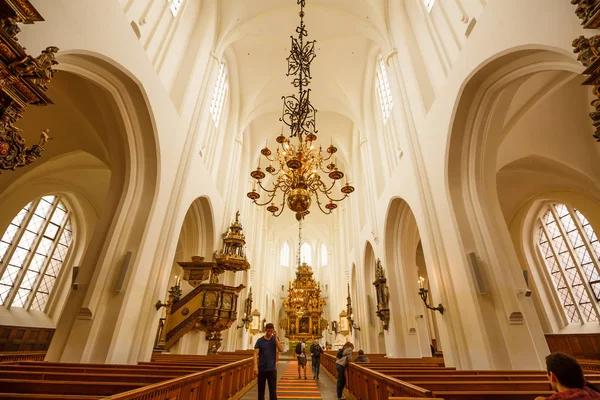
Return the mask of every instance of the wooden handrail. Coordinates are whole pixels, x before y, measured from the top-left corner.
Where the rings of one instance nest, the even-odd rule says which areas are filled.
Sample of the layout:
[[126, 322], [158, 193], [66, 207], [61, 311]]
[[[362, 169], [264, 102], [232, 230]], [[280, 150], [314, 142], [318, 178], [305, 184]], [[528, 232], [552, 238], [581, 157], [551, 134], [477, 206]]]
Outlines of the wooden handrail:
[[[385, 383], [386, 388], [381, 388], [385, 394], [390, 395], [413, 397], [433, 397], [433, 393], [429, 390], [381, 373], [376, 371], [371, 370], [357, 363], [350, 362], [348, 370], [352, 375], [352, 372], [362, 374], [367, 377], [367, 387], [370, 384], [377, 384], [377, 381]], [[357, 378], [360, 379], [360, 375], [357, 374]], [[365, 396], [361, 396], [361, 398], [369, 398]]]
[[195, 393], [202, 394], [203, 398], [212, 399], [232, 398], [251, 382], [254, 378], [253, 367], [253, 358], [247, 358], [207, 370], [187, 375], [126, 392], [117, 394], [104, 398], [107, 400], [133, 400], [137, 399], [142, 400], [149, 400], [151, 399], [162, 400], [177, 398], [190, 398], [190, 394]]
[[[348, 375], [347, 384], [347, 389], [354, 398], [363, 399], [378, 398], [376, 399], [386, 400], [393, 396], [417, 397], [421, 398], [434, 397], [431, 391], [369, 369], [359, 363], [350, 362], [345, 371]], [[325, 353], [322, 357], [322, 365], [335, 377], [337, 373], [335, 365], [337, 359], [334, 355]]]

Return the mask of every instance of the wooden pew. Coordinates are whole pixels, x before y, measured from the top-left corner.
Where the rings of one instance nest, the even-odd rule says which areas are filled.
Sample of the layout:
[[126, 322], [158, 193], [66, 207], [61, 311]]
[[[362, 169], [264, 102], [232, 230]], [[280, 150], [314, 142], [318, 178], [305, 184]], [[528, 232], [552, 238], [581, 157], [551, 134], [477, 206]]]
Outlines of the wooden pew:
[[[183, 393], [187, 389], [179, 384], [183, 382], [192, 389], [204, 382], [208, 391], [228, 398], [233, 398], [249, 388], [251, 382], [255, 379], [252, 359], [243, 354], [230, 357], [224, 357], [217, 360], [214, 356], [186, 357], [179, 358], [173, 354], [168, 357], [161, 357], [160, 363], [140, 363], [140, 365], [104, 364], [51, 363], [41, 362], [21, 362], [0, 364], [0, 398], [13, 399], [21, 398], [36, 399], [94, 399], [144, 389], [144, 393], [148, 394], [147, 388], [157, 387], [161, 388], [180, 385], [179, 391]], [[164, 397], [164, 390], [158, 389], [158, 395], [148, 398], [166, 399], [171, 397]], [[201, 365], [201, 360], [207, 361]], [[176, 381], [176, 384], [166, 382]]]
[[6, 352], [0, 353], [0, 363], [29, 360], [30, 361], [43, 361], [46, 355], [46, 351], [19, 351], [17, 352]]

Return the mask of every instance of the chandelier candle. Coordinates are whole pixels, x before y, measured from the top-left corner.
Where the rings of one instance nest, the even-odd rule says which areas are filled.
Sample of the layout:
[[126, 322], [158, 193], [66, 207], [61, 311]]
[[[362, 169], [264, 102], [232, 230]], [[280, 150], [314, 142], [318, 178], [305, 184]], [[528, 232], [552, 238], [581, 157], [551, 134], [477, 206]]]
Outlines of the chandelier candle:
[[[304, 42], [304, 38], [307, 34], [303, 19], [306, 0], [297, 0], [300, 10], [300, 24], [296, 29], [298, 37], [291, 37], [292, 43], [288, 63], [287, 76], [293, 76], [292, 85], [298, 89], [298, 95], [283, 96], [283, 109], [280, 121], [289, 128], [289, 137], [284, 136], [283, 131], [276, 139], [278, 146], [274, 155], [269, 148], [267, 139], [265, 146], [260, 152], [258, 166], [250, 175], [254, 180], [253, 189], [246, 196], [259, 206], [267, 206], [267, 210], [275, 216], [281, 215], [286, 206], [295, 213], [298, 220], [310, 213], [309, 209], [314, 201], [323, 213], [329, 214], [338, 207], [336, 203], [344, 200], [355, 188], [346, 181], [337, 195], [333, 193], [334, 184], [346, 175], [337, 168], [335, 154], [338, 150], [333, 144], [332, 138], [324, 155], [322, 147], [316, 145], [317, 136], [316, 117], [317, 110], [313, 107], [309, 99], [310, 89], [305, 88], [311, 83], [310, 65], [316, 55], [314, 51], [315, 40]], [[260, 166], [262, 155], [270, 162], [264, 170], [274, 178], [272, 182], [262, 182], [267, 176]], [[262, 194], [258, 192], [264, 192], [266, 196], [265, 202], [258, 202]], [[255, 188], [258, 183], [259, 191]]]

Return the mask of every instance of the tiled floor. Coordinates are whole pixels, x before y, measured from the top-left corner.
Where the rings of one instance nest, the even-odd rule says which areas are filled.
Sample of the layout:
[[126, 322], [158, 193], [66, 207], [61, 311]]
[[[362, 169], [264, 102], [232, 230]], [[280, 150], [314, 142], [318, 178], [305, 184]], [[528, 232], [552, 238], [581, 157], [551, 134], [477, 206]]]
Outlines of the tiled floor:
[[[324, 372], [322, 367], [317, 386], [320, 391], [323, 400], [333, 400], [337, 399], [336, 392], [335, 382]], [[256, 384], [240, 400], [256, 400], [258, 397], [258, 392]], [[278, 365], [278, 380], [281, 378], [289, 363], [289, 361], [280, 361]], [[312, 372], [310, 362], [307, 366], [307, 375], [309, 379], [312, 377]], [[268, 387], [267, 387], [265, 399], [268, 399]]]

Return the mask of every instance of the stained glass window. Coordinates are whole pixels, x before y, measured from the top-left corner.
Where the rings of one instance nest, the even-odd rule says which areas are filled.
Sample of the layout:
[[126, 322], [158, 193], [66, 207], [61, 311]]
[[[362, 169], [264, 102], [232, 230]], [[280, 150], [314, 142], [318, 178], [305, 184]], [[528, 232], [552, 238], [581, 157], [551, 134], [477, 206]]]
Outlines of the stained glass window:
[[284, 241], [280, 254], [280, 265], [282, 266], [289, 267], [290, 263], [290, 247], [288, 243]]
[[0, 304], [4, 306], [17, 307], [44, 311], [48, 299], [60, 271], [72, 239], [72, 229], [69, 212], [58, 196], [45, 196], [40, 199], [26, 205], [14, 218], [0, 240]]
[[380, 57], [377, 69], [376, 89], [384, 122], [385, 125], [390, 115], [393, 105], [393, 101], [390, 87], [385, 65], [383, 58]]
[[182, 4], [183, 4], [183, 0], [172, 0], [171, 4], [170, 5], [170, 10], [173, 16], [176, 16], [178, 13], [180, 9]]
[[211, 100], [210, 111], [213, 120], [216, 126], [218, 126], [220, 119], [225, 97], [228, 89], [227, 70], [224, 63], [221, 63], [217, 78], [217, 81], [213, 92], [213, 96]]
[[581, 212], [564, 204], [555, 203], [548, 206], [539, 223], [538, 233], [539, 237], [538, 244], [558, 297], [565, 311], [569, 323], [579, 323], [596, 322], [600, 319], [598, 303], [600, 299], [600, 271], [598, 262], [600, 255], [600, 244], [589, 222]]
[[310, 246], [308, 243], [304, 243], [301, 247], [300, 255], [301, 261], [301, 263], [305, 263], [309, 265], [312, 265], [312, 251]]

